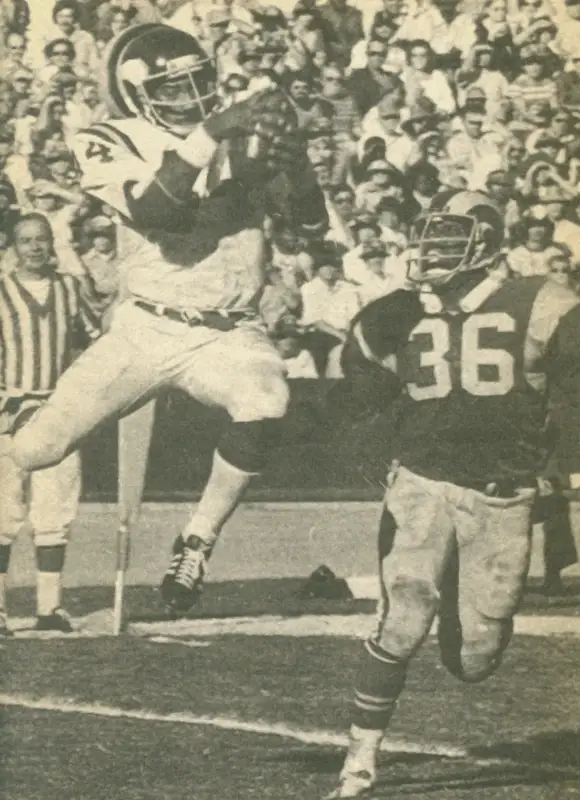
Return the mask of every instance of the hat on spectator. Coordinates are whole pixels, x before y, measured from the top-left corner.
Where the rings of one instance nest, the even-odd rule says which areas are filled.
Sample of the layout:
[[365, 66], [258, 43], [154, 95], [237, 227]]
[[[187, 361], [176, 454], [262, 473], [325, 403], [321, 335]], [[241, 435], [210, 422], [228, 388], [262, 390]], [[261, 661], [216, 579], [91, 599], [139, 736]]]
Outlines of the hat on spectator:
[[424, 96], [421, 96], [403, 112], [405, 117], [401, 122], [400, 126], [403, 131], [408, 132], [413, 123], [419, 121], [426, 121], [435, 124], [439, 116], [436, 107], [433, 102]]
[[326, 266], [324, 265], [342, 266], [342, 262], [346, 249], [341, 245], [332, 241], [321, 241], [312, 246], [309, 252], [313, 259], [315, 267]]
[[385, 243], [380, 240], [370, 242], [364, 245], [361, 252], [361, 257], [364, 261], [372, 258], [379, 257], [385, 258], [387, 254], [387, 249]]

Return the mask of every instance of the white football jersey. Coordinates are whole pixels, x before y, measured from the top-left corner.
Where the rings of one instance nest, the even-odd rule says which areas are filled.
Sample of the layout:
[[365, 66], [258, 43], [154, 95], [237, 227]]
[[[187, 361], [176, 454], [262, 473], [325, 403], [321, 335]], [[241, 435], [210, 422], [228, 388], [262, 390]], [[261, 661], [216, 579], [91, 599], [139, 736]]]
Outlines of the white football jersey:
[[232, 194], [223, 218], [206, 218], [204, 223], [196, 224], [195, 207], [200, 198], [207, 197], [207, 178], [210, 170], [219, 171], [218, 182], [230, 178], [228, 154], [218, 150], [210, 166], [202, 169], [192, 189], [192, 229], [174, 234], [155, 229], [143, 230], [131, 223], [131, 214], [127, 200], [128, 190], [137, 197], [141, 187], [147, 186], [161, 165], [165, 150], [174, 150], [181, 140], [141, 119], [123, 119], [100, 123], [77, 133], [74, 149], [82, 174], [82, 189], [116, 209], [127, 220], [127, 230], [123, 236], [123, 273], [128, 293], [177, 309], [239, 309], [253, 306], [264, 282], [263, 268], [265, 248], [262, 227], [263, 211], [249, 209], [247, 200], [233, 182], [223, 186], [223, 192]]

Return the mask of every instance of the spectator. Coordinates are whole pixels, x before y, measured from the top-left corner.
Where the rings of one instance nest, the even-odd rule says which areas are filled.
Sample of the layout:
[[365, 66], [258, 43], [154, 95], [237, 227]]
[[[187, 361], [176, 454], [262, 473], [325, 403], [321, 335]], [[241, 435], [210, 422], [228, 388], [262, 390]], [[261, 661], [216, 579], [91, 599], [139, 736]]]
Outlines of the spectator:
[[351, 321], [360, 308], [360, 301], [355, 287], [344, 280], [342, 272], [342, 250], [332, 243], [328, 242], [322, 244], [313, 252], [315, 277], [301, 287], [303, 309], [300, 323], [308, 332], [308, 346], [314, 357], [318, 373], [329, 378], [343, 377], [340, 368], [340, 355]]
[[45, 67], [39, 70], [37, 74], [37, 92], [42, 99], [51, 91], [53, 86], [53, 81], [56, 75], [63, 73], [76, 74], [73, 70], [76, 60], [76, 49], [73, 43], [65, 38], [57, 38], [47, 43], [44, 49], [44, 55], [48, 63]]
[[383, 71], [383, 66], [387, 53], [387, 48], [383, 43], [375, 39], [371, 39], [368, 43], [366, 51], [367, 57], [367, 66], [350, 71], [349, 84], [352, 95], [358, 107], [359, 113], [363, 116], [372, 108], [378, 104], [381, 98], [388, 95], [392, 82], [392, 77]]
[[77, 0], [57, 0], [53, 8], [52, 15], [56, 35], [69, 41], [74, 46], [75, 54], [75, 71], [82, 77], [93, 77], [99, 68], [100, 61], [98, 49], [93, 36], [88, 32], [79, 27], [80, 8]]
[[434, 3], [429, 0], [409, 0], [404, 18], [399, 27], [395, 39], [409, 42], [418, 39], [431, 42], [440, 34], [444, 35], [446, 27], [443, 17]]
[[27, 0], [1, 0], [0, 5], [0, 31], [5, 32], [13, 32], [23, 36], [25, 35], [30, 23], [30, 8]]
[[293, 330], [283, 319], [278, 330], [274, 333], [273, 340], [276, 348], [284, 360], [286, 374], [289, 379], [314, 379], [319, 377], [314, 359], [309, 350], [303, 347], [303, 338], [297, 330]]
[[510, 79], [514, 76], [517, 66], [517, 51], [513, 41], [512, 31], [507, 19], [508, 7], [506, 0], [485, 0], [482, 15], [476, 26], [478, 41], [489, 44], [492, 49], [491, 63], [499, 66], [506, 77]]
[[406, 235], [401, 231], [402, 215], [404, 208], [399, 201], [391, 197], [384, 197], [378, 202], [375, 212], [380, 229], [380, 238], [384, 244], [395, 244], [400, 252], [406, 249], [408, 243]]
[[327, 208], [329, 216], [329, 229], [325, 238], [349, 249], [355, 246], [355, 240], [351, 228], [351, 224], [355, 215], [355, 196], [353, 191], [350, 186], [344, 183], [333, 187], [330, 193], [329, 200], [327, 203]]
[[387, 257], [387, 246], [381, 241], [370, 243], [364, 246], [361, 252], [361, 260], [365, 263], [366, 274], [358, 289], [361, 306], [366, 305], [379, 297], [384, 296], [404, 286], [406, 275], [404, 271], [389, 272], [386, 267]]
[[63, 118], [63, 124], [67, 141], [80, 130], [98, 122], [106, 120], [109, 116], [106, 104], [101, 100], [97, 84], [92, 81], [85, 81], [80, 84], [78, 91], [72, 99], [65, 98], [65, 114]]
[[425, 133], [435, 130], [439, 120], [434, 103], [425, 97], [419, 97], [415, 103], [410, 105], [404, 109], [404, 116], [400, 124], [401, 136], [387, 148], [387, 160], [402, 173], [406, 173], [409, 169], [423, 160], [423, 150], [422, 141]]
[[43, 215], [50, 224], [53, 233], [54, 247], [59, 260], [59, 270], [78, 277], [85, 276], [85, 270], [76, 253], [73, 246], [73, 235], [71, 226], [84, 199], [82, 195], [72, 192], [53, 182], [41, 179], [34, 182], [29, 192], [32, 208], [36, 212]]
[[524, 120], [528, 118], [531, 107], [537, 104], [546, 104], [556, 109], [557, 104], [557, 89], [554, 80], [547, 75], [546, 64], [546, 58], [539, 52], [531, 48], [526, 48], [521, 51], [520, 61], [522, 72], [509, 87], [509, 96], [514, 106], [517, 118]]
[[553, 238], [555, 225], [548, 219], [538, 219], [529, 217], [523, 219], [517, 231], [521, 244], [510, 250], [507, 255], [507, 263], [513, 273], [522, 277], [541, 275], [547, 275], [549, 271], [549, 260], [555, 252]]
[[556, 85], [557, 98], [561, 107], [569, 109], [576, 112], [580, 112], [580, 53], [571, 56], [569, 63], [569, 68], [556, 77], [555, 81]]
[[120, 261], [117, 254], [115, 225], [110, 219], [104, 216], [97, 216], [85, 223], [85, 232], [91, 246], [89, 250], [83, 255], [81, 260], [91, 284], [92, 307], [97, 318], [101, 319], [110, 308], [116, 299], [119, 292], [119, 273]]
[[367, 276], [367, 268], [362, 256], [363, 250], [368, 249], [368, 246], [380, 242], [381, 228], [375, 216], [362, 213], [353, 219], [351, 226], [352, 234], [356, 245], [343, 255], [343, 272], [345, 279], [356, 285], [363, 284]]
[[555, 244], [553, 252], [548, 259], [548, 275], [549, 279], [567, 287], [574, 289], [574, 271], [572, 263], [572, 251], [566, 245], [560, 244]]
[[568, 218], [568, 214], [570, 203], [569, 198], [563, 195], [559, 197], [555, 197], [549, 202], [543, 203], [543, 208], [546, 215], [554, 224], [554, 228], [553, 239], [555, 243], [562, 245], [568, 248], [576, 261], [580, 261], [580, 225]]
[[459, 104], [464, 105], [467, 98], [467, 92], [475, 87], [481, 88], [484, 95], [487, 118], [488, 122], [494, 122], [500, 117], [504, 101], [509, 92], [509, 83], [502, 71], [494, 67], [492, 60], [493, 56], [493, 48], [488, 43], [482, 43], [475, 46], [461, 69], [456, 74]]
[[427, 41], [416, 39], [409, 43], [407, 53], [407, 65], [401, 76], [405, 87], [407, 104], [412, 105], [420, 98], [426, 98], [432, 101], [436, 110], [443, 114], [451, 114], [455, 111], [456, 105], [451, 89], [445, 77], [441, 71], [435, 68], [435, 54]]
[[402, 174], [385, 160], [379, 159], [370, 163], [367, 168], [367, 180], [357, 186], [355, 194], [357, 208], [362, 211], [375, 213], [379, 203], [383, 198], [393, 196], [393, 188], [401, 189], [403, 183]]
[[395, 77], [391, 88], [396, 90], [391, 91], [382, 98], [375, 107], [371, 108], [364, 118], [361, 127], [361, 136], [358, 147], [358, 153], [362, 157], [365, 149], [367, 140], [379, 138], [384, 142], [385, 150], [381, 157], [385, 157], [387, 147], [391, 147], [402, 135], [400, 127], [402, 109], [404, 104], [404, 89], [401, 81]]
[[326, 27], [327, 35], [326, 47], [330, 58], [345, 69], [349, 65], [352, 49], [359, 40], [364, 39], [364, 34], [361, 11], [349, 5], [347, 0], [330, 0], [317, 8], [320, 17]]
[[[27, 48], [26, 43], [26, 39], [24, 34], [13, 31], [6, 34], [5, 43], [4, 47], [6, 52], [0, 63], [1, 71], [1, 75], [8, 75], [15, 70], [23, 67], [29, 69], [30, 65], [25, 57]], [[4, 32], [11, 30], [0, 26], [0, 31]]]
[[515, 197], [515, 183], [512, 177], [504, 170], [496, 170], [489, 173], [485, 186], [487, 192], [490, 196], [502, 210], [504, 217], [506, 236], [506, 240], [510, 240], [513, 229], [520, 223], [522, 217], [522, 213], [519, 205]]
[[447, 154], [452, 166], [465, 181], [469, 189], [482, 189], [492, 168], [501, 161], [501, 146], [497, 139], [485, 124], [485, 113], [477, 108], [466, 105], [460, 112], [461, 128], [452, 135], [447, 144]]

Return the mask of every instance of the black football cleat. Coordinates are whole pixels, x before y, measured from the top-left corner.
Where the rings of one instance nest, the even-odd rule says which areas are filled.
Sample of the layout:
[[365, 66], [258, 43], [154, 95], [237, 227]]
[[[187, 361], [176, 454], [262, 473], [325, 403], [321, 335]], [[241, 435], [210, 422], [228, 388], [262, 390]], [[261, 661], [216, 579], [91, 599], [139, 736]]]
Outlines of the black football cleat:
[[186, 541], [180, 534], [174, 541], [172, 559], [162, 581], [160, 588], [161, 594], [167, 610], [172, 618], [177, 618], [185, 615], [193, 606], [199, 598], [207, 568], [207, 562], [211, 549], [206, 542], [191, 534]]
[[35, 630], [44, 632], [53, 631], [64, 633], [73, 633], [74, 629], [69, 616], [63, 608], [55, 608], [51, 614], [47, 615], [38, 615], [36, 623]]

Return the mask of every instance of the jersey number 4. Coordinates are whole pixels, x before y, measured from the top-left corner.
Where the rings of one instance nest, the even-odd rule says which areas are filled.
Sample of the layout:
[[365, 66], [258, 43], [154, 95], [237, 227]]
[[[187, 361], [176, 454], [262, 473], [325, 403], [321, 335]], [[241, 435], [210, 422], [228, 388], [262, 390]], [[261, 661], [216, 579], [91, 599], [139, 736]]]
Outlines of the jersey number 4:
[[109, 163], [114, 160], [111, 154], [111, 148], [104, 144], [90, 140], [85, 153], [85, 157], [88, 159], [97, 159], [102, 163]]
[[514, 357], [505, 350], [480, 346], [481, 330], [487, 330], [498, 333], [513, 333], [516, 329], [515, 320], [504, 311], [470, 315], [461, 327], [460, 357], [458, 368], [452, 370], [450, 326], [448, 322], [438, 317], [423, 319], [410, 336], [411, 343], [419, 337], [426, 338], [430, 343], [430, 349], [419, 352], [420, 383], [412, 382], [407, 383], [408, 394], [416, 401], [444, 398], [459, 384], [462, 389], [475, 397], [506, 395], [514, 387]]

